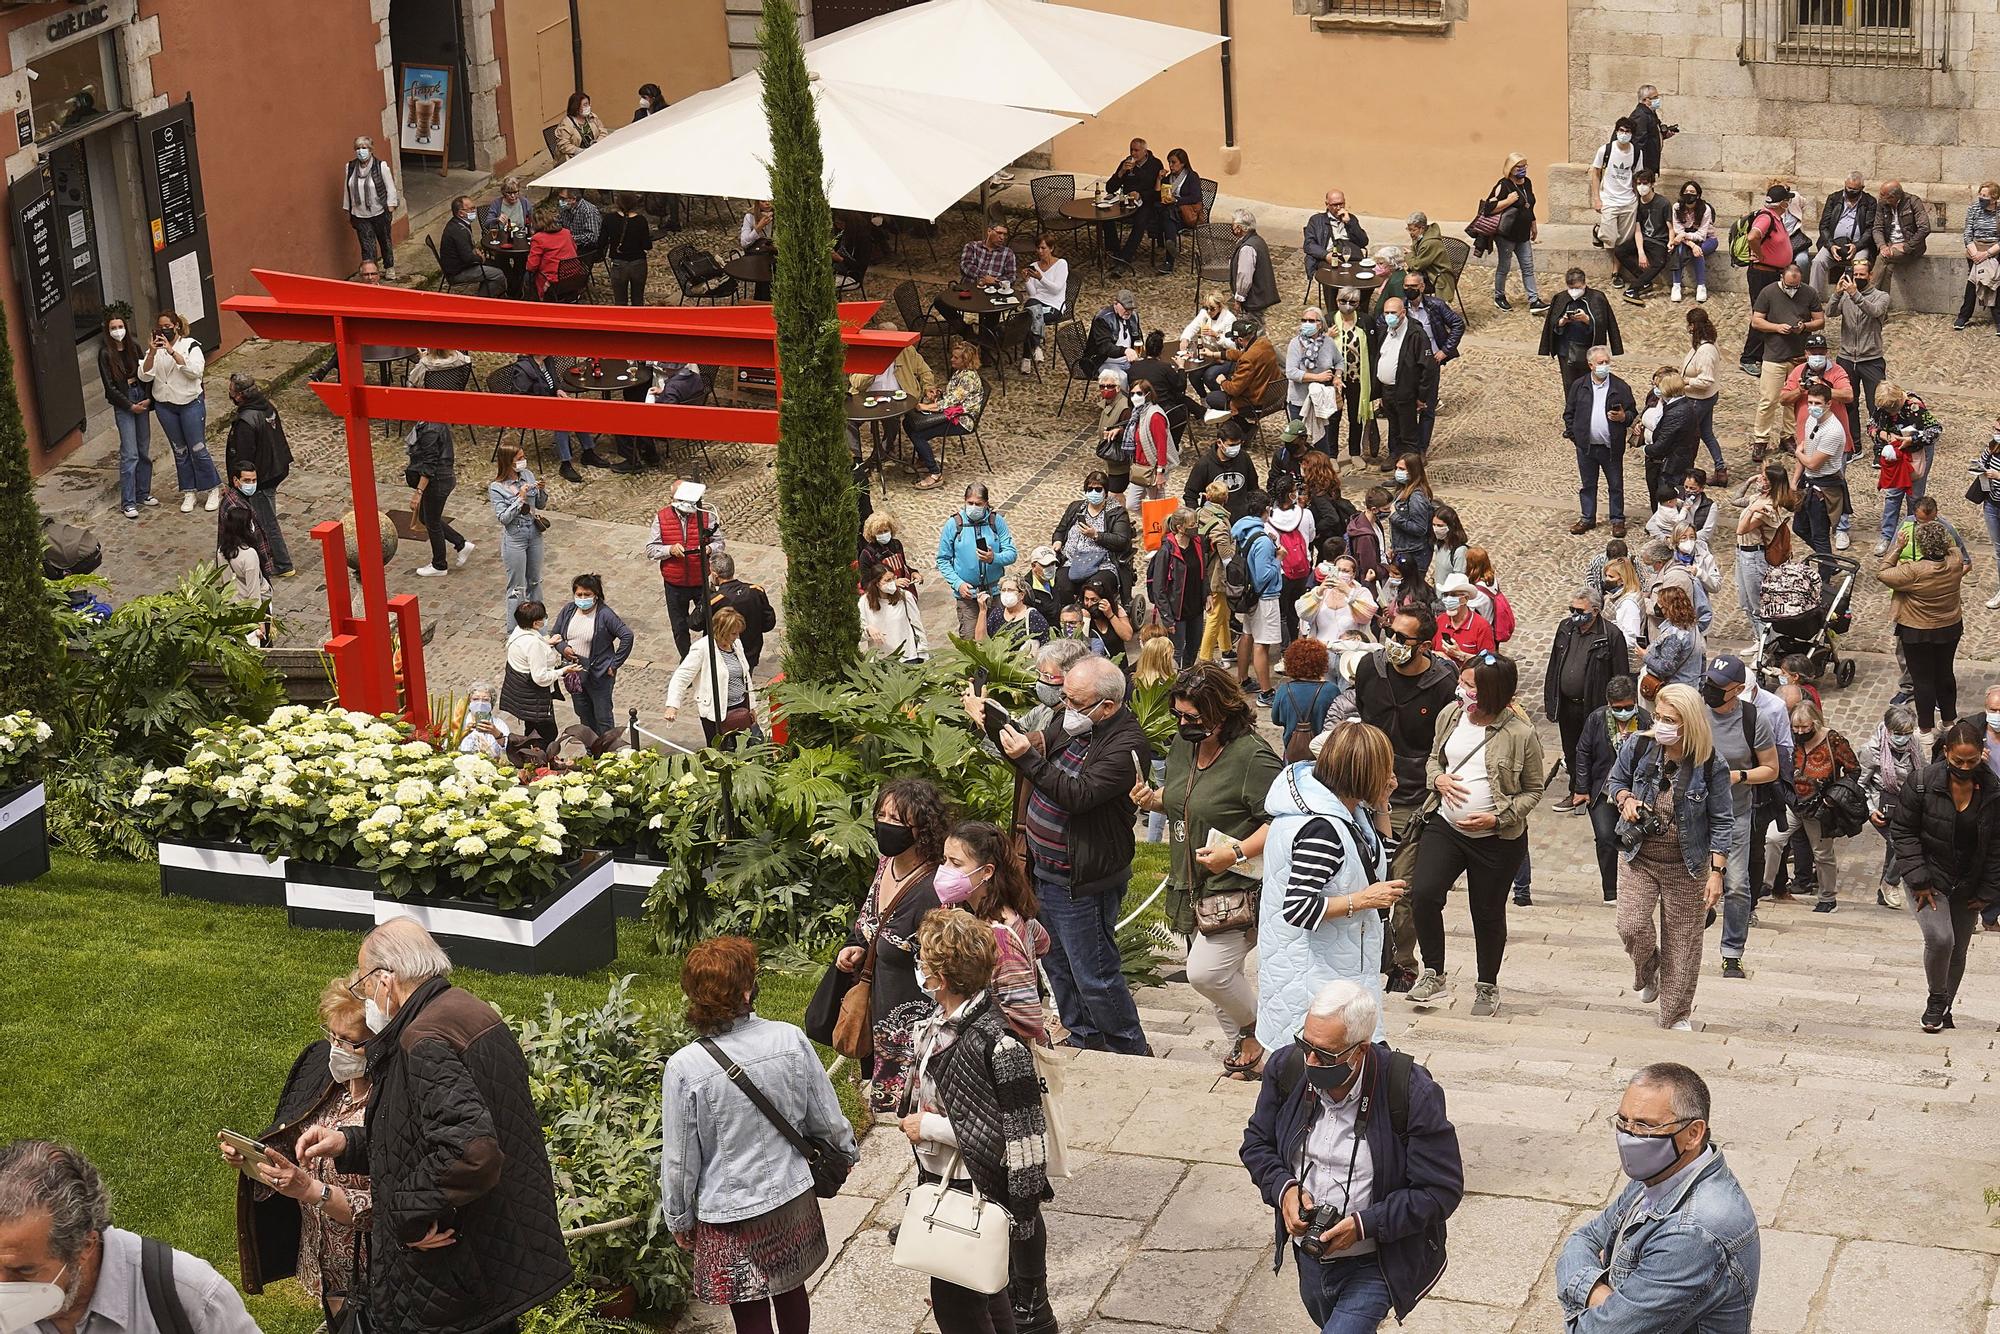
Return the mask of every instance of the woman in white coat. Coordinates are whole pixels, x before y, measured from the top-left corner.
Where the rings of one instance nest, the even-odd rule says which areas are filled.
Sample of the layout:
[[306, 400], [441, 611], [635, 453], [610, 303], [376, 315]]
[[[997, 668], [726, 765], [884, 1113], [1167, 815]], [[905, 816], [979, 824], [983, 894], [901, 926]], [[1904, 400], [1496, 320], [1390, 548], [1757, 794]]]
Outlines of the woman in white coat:
[[666, 701], [665, 720], [674, 723], [692, 685], [695, 707], [708, 743], [746, 733], [753, 740], [761, 738], [749, 663], [740, 639], [746, 623], [740, 613], [728, 607], [713, 612], [708, 633], [696, 638], [671, 678]]
[[[1295, 1040], [1313, 997], [1329, 981], [1345, 978], [1368, 988], [1381, 1001], [1383, 925], [1379, 910], [1392, 906], [1405, 892], [1404, 881], [1387, 879], [1388, 802], [1395, 783], [1393, 749], [1386, 735], [1371, 724], [1351, 721], [1335, 725], [1321, 740], [1316, 761], [1289, 765], [1272, 785], [1265, 805], [1271, 821], [1265, 846], [1258, 943], [1258, 1043], [1273, 1050]], [[1384, 1041], [1385, 1032], [1379, 1022], [1373, 1040]]]

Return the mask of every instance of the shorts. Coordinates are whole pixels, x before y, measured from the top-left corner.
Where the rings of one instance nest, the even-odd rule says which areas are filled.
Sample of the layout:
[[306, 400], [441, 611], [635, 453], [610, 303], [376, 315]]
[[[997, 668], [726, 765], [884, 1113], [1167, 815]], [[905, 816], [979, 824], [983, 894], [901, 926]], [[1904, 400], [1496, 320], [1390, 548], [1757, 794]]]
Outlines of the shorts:
[[1253, 644], [1275, 646], [1282, 642], [1280, 597], [1261, 598], [1254, 608], [1242, 617], [1244, 632], [1249, 635]]

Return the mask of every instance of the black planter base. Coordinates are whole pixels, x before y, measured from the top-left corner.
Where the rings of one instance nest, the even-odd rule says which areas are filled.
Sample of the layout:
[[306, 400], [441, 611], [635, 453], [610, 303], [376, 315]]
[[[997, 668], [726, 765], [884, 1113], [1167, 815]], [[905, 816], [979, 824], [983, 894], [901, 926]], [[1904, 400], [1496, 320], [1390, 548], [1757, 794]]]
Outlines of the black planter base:
[[279, 907], [285, 904], [285, 860], [270, 861], [242, 844], [187, 840], [161, 840], [158, 846], [162, 894], [230, 904]]
[[344, 930], [365, 932], [377, 924], [376, 902], [380, 881], [374, 874], [344, 865], [290, 860], [285, 867], [284, 898], [288, 923], [295, 928]]
[[637, 919], [643, 915], [644, 905], [660, 873], [666, 869], [666, 864], [619, 853], [613, 853], [614, 861], [613, 905], [616, 917], [622, 920]]
[[38, 878], [50, 869], [46, 819], [46, 794], [42, 783], [30, 783], [0, 794], [0, 884], [20, 883]]
[[394, 899], [377, 895], [377, 921], [403, 916], [414, 918], [436, 938], [456, 964], [495, 972], [582, 974], [608, 966], [617, 955], [617, 931], [613, 905], [614, 863], [608, 853], [588, 852], [574, 866], [574, 875], [537, 902], [506, 911], [481, 901], [440, 897]]

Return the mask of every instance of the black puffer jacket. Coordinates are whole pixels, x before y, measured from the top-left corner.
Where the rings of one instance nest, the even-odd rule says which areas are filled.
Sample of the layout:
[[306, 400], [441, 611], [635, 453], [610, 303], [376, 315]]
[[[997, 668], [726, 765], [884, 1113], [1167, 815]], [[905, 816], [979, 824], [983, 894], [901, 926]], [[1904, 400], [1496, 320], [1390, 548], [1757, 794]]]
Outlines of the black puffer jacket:
[[[525, 1059], [504, 1020], [490, 1005], [438, 978], [419, 987], [368, 1047], [368, 1070], [373, 1086], [365, 1125], [349, 1133], [341, 1171], [367, 1171], [373, 1179], [374, 1210], [369, 1271], [370, 1312], [384, 1334], [476, 1334], [517, 1317], [563, 1290], [573, 1277], [557, 1218], [553, 1183], [541, 1127], [529, 1094]], [[410, 1247], [435, 1225], [455, 1232], [454, 1244], [424, 1251]]]
[[1984, 763], [1976, 769], [1974, 803], [1978, 810], [1976, 854], [1967, 862], [1955, 850], [1954, 829], [1957, 813], [1950, 794], [1948, 764], [1938, 759], [1904, 781], [1889, 815], [1889, 835], [1895, 850], [1895, 869], [1908, 889], [1935, 889], [1960, 905], [2000, 902], [2000, 778]]
[[[258, 1186], [239, 1172], [237, 1182], [237, 1240], [243, 1291], [254, 1295], [262, 1292], [265, 1285], [296, 1274], [301, 1231], [299, 1202]], [[260, 1141], [278, 1147], [288, 1156], [295, 1156], [293, 1146], [301, 1128], [335, 1089], [328, 1067], [329, 1043], [322, 1039], [309, 1044], [295, 1061], [283, 1087], [272, 1123], [257, 1135]], [[346, 1275], [338, 1275], [339, 1282], [344, 1286]]]
[[1046, 1126], [1034, 1056], [1010, 1030], [988, 993], [983, 993], [957, 1022], [958, 1037], [931, 1066], [939, 1098], [952, 1125], [966, 1168], [982, 1193], [1005, 1205], [1013, 1219], [1013, 1234], [1018, 1237], [1033, 1235], [1033, 1208], [1054, 1196], [1046, 1175]]

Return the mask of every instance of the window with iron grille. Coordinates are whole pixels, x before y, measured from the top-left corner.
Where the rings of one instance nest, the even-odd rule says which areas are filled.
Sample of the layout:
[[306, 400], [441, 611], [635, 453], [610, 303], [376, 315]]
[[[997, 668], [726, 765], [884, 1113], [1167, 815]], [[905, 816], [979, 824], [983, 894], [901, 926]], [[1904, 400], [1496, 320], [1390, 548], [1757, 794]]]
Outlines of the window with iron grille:
[[1900, 66], [1949, 69], [1947, 45], [1949, 0], [1744, 0], [1741, 58], [1745, 63], [1776, 63], [1845, 66]]

